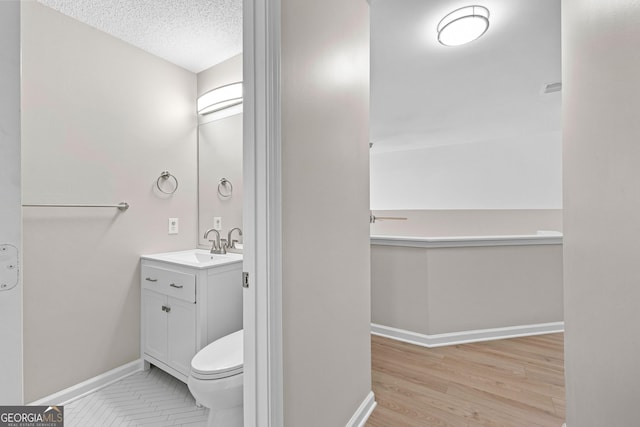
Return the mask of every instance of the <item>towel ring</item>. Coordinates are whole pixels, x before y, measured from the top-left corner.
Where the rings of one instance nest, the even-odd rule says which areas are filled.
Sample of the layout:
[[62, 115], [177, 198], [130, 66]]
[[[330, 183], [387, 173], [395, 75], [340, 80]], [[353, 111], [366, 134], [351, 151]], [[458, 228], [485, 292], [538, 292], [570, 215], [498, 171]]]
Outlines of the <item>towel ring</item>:
[[[171, 194], [175, 193], [178, 188], [179, 184], [177, 178], [171, 174], [167, 171], [163, 171], [160, 175], [156, 182], [156, 185], [159, 191], [165, 194]], [[175, 182], [175, 186], [172, 191], [166, 191], [162, 189], [161, 184], [161, 180], [165, 181], [169, 179], [172, 178]]]
[[[223, 198], [228, 198], [232, 196], [233, 190], [233, 186], [231, 182], [227, 179], [223, 177], [224, 178], [221, 178], [217, 188], [217, 194]], [[228, 190], [225, 192], [227, 188], [228, 186]]]

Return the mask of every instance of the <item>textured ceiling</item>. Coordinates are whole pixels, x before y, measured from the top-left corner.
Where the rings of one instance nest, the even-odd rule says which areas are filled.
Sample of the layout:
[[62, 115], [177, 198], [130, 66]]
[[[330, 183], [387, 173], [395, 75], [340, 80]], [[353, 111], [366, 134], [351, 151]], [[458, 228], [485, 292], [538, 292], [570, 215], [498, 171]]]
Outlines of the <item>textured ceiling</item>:
[[[371, 2], [371, 139], [375, 151], [383, 151], [516, 138], [520, 135], [547, 134], [560, 131], [561, 93], [543, 94], [543, 85], [561, 80], [560, 19], [560, 0], [481, 0], [491, 13], [489, 31], [481, 38], [465, 46], [445, 47], [438, 44], [435, 29], [439, 20], [451, 10], [470, 4], [465, 0], [377, 0]], [[39, 2], [194, 72], [199, 72], [242, 51], [242, 0], [38, 0]]]
[[240, 53], [242, 49], [242, 0], [36, 0], [45, 5], [151, 53], [196, 73]]
[[545, 137], [561, 130], [561, 93], [543, 94], [544, 84], [561, 81], [560, 0], [483, 0], [476, 2], [490, 9], [490, 28], [482, 38], [463, 46], [447, 47], [438, 44], [436, 29], [439, 20], [454, 9], [474, 3], [463, 0], [374, 0], [371, 5], [371, 139], [374, 144], [372, 152], [388, 151], [495, 140], [516, 140], [523, 135]]

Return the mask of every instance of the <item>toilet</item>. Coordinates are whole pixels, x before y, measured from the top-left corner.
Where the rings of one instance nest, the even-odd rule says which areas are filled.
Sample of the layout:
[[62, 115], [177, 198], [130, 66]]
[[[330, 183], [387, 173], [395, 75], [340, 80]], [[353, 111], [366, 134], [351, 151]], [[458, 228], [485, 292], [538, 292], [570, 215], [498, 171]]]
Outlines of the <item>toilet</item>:
[[243, 329], [228, 335], [223, 337], [211, 343], [199, 351], [192, 359], [190, 374], [187, 381], [188, 387], [197, 402], [210, 410], [208, 421], [208, 427], [243, 427]]

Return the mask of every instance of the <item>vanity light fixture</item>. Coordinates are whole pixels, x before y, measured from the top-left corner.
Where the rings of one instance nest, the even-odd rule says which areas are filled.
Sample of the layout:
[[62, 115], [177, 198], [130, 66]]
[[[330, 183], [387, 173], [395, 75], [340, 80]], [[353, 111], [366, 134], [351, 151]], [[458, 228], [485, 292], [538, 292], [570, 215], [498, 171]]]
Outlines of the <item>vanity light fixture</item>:
[[475, 5], [460, 8], [453, 11], [446, 15], [439, 23], [437, 27], [438, 36], [438, 40], [442, 45], [449, 46], [457, 46], [465, 44], [475, 40], [482, 36], [488, 30], [489, 24], [489, 10], [482, 6]]
[[243, 101], [243, 91], [242, 82], [237, 82], [213, 89], [201, 95], [197, 100], [197, 110], [200, 115], [205, 115], [241, 104]]

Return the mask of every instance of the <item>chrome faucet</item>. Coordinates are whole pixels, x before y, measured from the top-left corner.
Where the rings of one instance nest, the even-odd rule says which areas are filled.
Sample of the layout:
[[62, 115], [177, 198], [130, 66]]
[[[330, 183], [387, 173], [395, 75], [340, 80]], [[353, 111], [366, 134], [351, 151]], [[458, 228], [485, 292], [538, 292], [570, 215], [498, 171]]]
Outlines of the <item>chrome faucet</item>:
[[236, 229], [240, 238], [243, 235], [242, 230], [238, 227], [236, 227], [231, 229], [228, 233], [227, 240], [228, 248], [231, 249], [236, 249], [235, 243], [239, 242], [237, 241], [239, 240], [232, 240], [232, 234]]
[[218, 230], [214, 229], [208, 229], [203, 236], [206, 240], [211, 232], [215, 232], [216, 236], [216, 240], [208, 240], [212, 243], [212, 247], [210, 251], [213, 254], [226, 254], [226, 248], [227, 244], [226, 241], [220, 239], [220, 234]]

